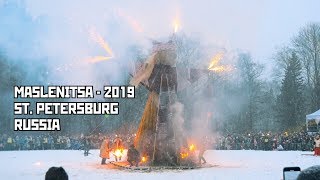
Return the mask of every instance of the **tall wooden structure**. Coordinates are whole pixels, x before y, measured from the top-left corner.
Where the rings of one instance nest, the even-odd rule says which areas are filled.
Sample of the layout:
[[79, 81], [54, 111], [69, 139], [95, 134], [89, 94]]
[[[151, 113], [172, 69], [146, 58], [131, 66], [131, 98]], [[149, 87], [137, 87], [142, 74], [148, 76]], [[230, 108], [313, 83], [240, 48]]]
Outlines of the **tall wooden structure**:
[[[160, 43], [154, 44], [154, 51], [147, 61], [129, 83], [136, 86], [142, 83], [149, 90], [149, 94], [141, 120], [135, 141], [135, 145], [144, 157], [145, 155], [152, 165], [176, 166], [181, 164], [181, 158], [180, 156], [181, 148], [188, 148], [186, 137], [184, 136], [181, 124], [174, 122], [176, 121], [172, 107], [177, 101], [177, 92], [178, 86], [176, 62], [175, 63], [176, 55], [174, 43], [169, 41], [168, 43]], [[203, 70], [190, 69], [188, 70], [190, 84], [198, 80], [201, 75]]]
[[175, 65], [175, 61], [176, 57], [174, 44], [171, 42], [166, 43], [160, 43], [154, 44], [154, 51], [153, 53], [142, 68], [132, 80], [130, 84], [137, 85], [142, 82], [149, 89], [149, 96], [141, 120], [135, 141], [136, 146], [144, 156], [147, 156], [152, 165], [169, 165], [173, 166], [178, 164], [179, 150], [180, 144], [178, 143], [182, 137], [179, 137], [175, 134], [173, 118], [172, 112], [170, 108], [176, 101], [177, 83], [177, 73]]

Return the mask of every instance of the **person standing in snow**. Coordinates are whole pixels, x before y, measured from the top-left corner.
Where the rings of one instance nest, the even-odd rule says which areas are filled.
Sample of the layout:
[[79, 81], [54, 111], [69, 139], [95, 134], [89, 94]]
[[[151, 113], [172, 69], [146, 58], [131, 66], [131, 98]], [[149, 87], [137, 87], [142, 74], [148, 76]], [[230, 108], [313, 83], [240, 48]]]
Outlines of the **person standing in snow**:
[[199, 148], [198, 161], [201, 166], [203, 160], [203, 165], [204, 163], [205, 165], [206, 161], [204, 157], [204, 153], [206, 150], [207, 143], [205, 139], [204, 141], [203, 139], [202, 144], [200, 144]]
[[269, 143], [269, 139], [266, 135], [264, 138], [264, 149], [265, 151], [269, 150], [269, 146], [268, 148]]
[[137, 149], [136, 150], [133, 144], [132, 144], [128, 150], [127, 156], [127, 160], [130, 164], [130, 167], [134, 165], [135, 165], [137, 168], [140, 161], [140, 154]]
[[91, 144], [89, 137], [84, 137], [83, 140], [82, 144], [83, 143], [84, 152], [84, 156], [88, 156]]
[[254, 146], [254, 150], [258, 150], [258, 143], [256, 138], [254, 136], [254, 141], [253, 142]]
[[48, 148], [48, 140], [47, 136], [44, 136], [42, 140], [42, 148], [43, 150], [47, 150]]
[[103, 164], [101, 165], [106, 164], [106, 159], [109, 159], [110, 158], [110, 154], [109, 156], [111, 149], [112, 151], [110, 140], [111, 139], [107, 138], [104, 140], [103, 141], [100, 148], [100, 156], [102, 159], [101, 164]]
[[[119, 150], [121, 153], [122, 155], [123, 151], [123, 147], [124, 149], [122, 140], [117, 134], [116, 137], [114, 140], [113, 144], [114, 148], [114, 152], [115, 151]], [[118, 159], [119, 158], [120, 162], [122, 157], [121, 154], [118, 158], [118, 156], [115, 155], [115, 159], [117, 163]]]
[[7, 138], [7, 146], [6, 144], [7, 148], [5, 149], [9, 150], [13, 150], [14, 139], [10, 136]]
[[203, 155], [204, 155], [205, 150], [206, 151], [204, 147], [205, 146], [200, 146], [199, 151], [199, 157], [198, 155], [199, 161], [200, 166], [202, 164], [202, 160], [204, 165], [206, 163], [206, 161]]
[[69, 137], [66, 137], [66, 149], [70, 149], [71, 147], [71, 141]]
[[314, 155], [316, 156], [320, 156], [320, 136], [318, 135], [317, 135], [314, 140], [314, 147], [315, 145], [314, 150]]

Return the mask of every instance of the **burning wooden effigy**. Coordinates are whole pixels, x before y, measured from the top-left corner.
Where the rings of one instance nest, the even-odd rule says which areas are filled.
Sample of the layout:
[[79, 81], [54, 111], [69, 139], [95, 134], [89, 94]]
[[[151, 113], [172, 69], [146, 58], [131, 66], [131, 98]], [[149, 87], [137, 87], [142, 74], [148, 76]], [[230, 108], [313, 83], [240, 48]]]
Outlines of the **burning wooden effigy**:
[[142, 154], [144, 161], [148, 161], [151, 165], [157, 165], [176, 166], [181, 164], [181, 160], [187, 157], [183, 156], [180, 156], [180, 149], [183, 147], [188, 147], [187, 141], [182, 132], [181, 128], [174, 121], [172, 106], [177, 102], [177, 85], [176, 52], [174, 43], [170, 41], [166, 43], [154, 43], [153, 53], [139, 71], [133, 78], [130, 83], [135, 86], [138, 86], [141, 82], [146, 86], [149, 91], [149, 95], [140, 123], [135, 141], [135, 145]]
[[[149, 94], [136, 136], [135, 141], [135, 145], [141, 154], [142, 156], [142, 163], [157, 166], [181, 166], [183, 165], [194, 166], [197, 161], [195, 150], [196, 149], [195, 145], [188, 142], [183, 130], [183, 122], [180, 122], [176, 116], [177, 107], [175, 108], [179, 103], [177, 99], [178, 83], [176, 61], [177, 56], [175, 43], [171, 40], [163, 44], [159, 42], [154, 43], [153, 52], [139, 70], [133, 77], [130, 84], [136, 86], [142, 84], [149, 90]], [[202, 77], [208, 77], [209, 73], [215, 71], [220, 71], [224, 70], [224, 66], [218, 66], [218, 63], [222, 56], [219, 54], [214, 57], [208, 69], [189, 69], [185, 68], [182, 73], [188, 84], [196, 85]]]

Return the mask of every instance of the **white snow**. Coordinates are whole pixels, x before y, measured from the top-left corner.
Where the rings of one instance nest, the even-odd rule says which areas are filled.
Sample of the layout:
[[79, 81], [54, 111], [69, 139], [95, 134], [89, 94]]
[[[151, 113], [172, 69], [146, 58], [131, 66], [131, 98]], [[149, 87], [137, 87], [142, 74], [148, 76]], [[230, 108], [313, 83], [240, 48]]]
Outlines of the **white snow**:
[[160, 172], [135, 172], [113, 169], [106, 165], [100, 165], [99, 150], [91, 150], [88, 157], [83, 156], [83, 151], [69, 150], [42, 150], [40, 151], [0, 151], [0, 178], [8, 180], [24, 179], [25, 180], [34, 180], [39, 179], [43, 180], [46, 172], [51, 166], [62, 166], [67, 171], [70, 180], [89, 180], [112, 179], [120, 180], [137, 179], [174, 179], [176, 180], [181, 179], [185, 180], [192, 179], [243, 179], [276, 180], [282, 179], [282, 168], [288, 166], [298, 166], [304, 169], [311, 166], [320, 164], [320, 157], [316, 157], [302, 154], [312, 154], [312, 152], [290, 151], [257, 151], [241, 150], [227, 151], [209, 150], [205, 152], [205, 157], [210, 164], [220, 165], [218, 167], [206, 168], [191, 170], [168, 170]]

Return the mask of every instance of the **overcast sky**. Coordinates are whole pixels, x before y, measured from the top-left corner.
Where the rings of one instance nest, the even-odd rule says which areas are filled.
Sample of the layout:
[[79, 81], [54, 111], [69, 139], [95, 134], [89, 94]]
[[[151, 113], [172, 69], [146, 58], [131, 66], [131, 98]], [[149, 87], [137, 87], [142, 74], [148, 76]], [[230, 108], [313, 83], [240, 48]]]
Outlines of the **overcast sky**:
[[128, 44], [136, 42], [142, 43], [149, 38], [155, 38], [167, 36], [173, 32], [173, 23], [176, 18], [180, 21], [180, 30], [189, 35], [200, 38], [206, 44], [211, 44], [227, 48], [229, 51], [238, 49], [248, 51], [252, 54], [255, 59], [267, 63], [275, 52], [275, 48], [290, 42], [291, 38], [296, 34], [301, 27], [310, 22], [320, 22], [320, 0], [220, 0], [164, 0], [158, 1], [152, 0], [92, 0], [88, 1], [64, 0], [47, 1], [43, 0], [22, 0], [12, 1], [0, 0], [0, 46], [6, 49], [10, 55], [18, 55], [23, 54], [29, 57], [46, 55], [55, 57], [59, 59], [70, 58], [78, 58], [82, 56], [89, 56], [93, 53], [100, 53], [97, 46], [88, 45], [88, 36], [85, 29], [94, 27], [110, 44], [119, 54], [125, 49]]

